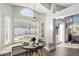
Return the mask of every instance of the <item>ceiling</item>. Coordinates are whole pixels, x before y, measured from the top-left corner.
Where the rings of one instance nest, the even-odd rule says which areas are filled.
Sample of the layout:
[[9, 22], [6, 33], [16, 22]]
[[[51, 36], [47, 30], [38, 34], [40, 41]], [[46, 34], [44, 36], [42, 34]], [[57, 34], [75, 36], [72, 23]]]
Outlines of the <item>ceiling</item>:
[[[41, 4], [40, 3], [36, 3], [35, 6], [35, 11], [41, 13], [48, 13], [49, 11], [49, 9], [45, 7]], [[33, 9], [34, 11], [34, 3], [10, 3], [10, 5], [23, 7], [27, 7]]]
[[75, 4], [77, 3], [74, 4], [71, 6], [62, 10], [58, 12], [53, 15], [55, 19], [65, 19], [63, 18], [67, 17], [79, 14], [79, 3]]
[[56, 4], [61, 6], [64, 7], [68, 7], [74, 4], [75, 3], [56, 3]]
[[[42, 3], [35, 3], [35, 11], [41, 13], [48, 13], [50, 10], [49, 11], [50, 7], [48, 7], [52, 4], [50, 3], [47, 4], [45, 3], [40, 4]], [[10, 3], [10, 5], [23, 7], [27, 7], [33, 9], [34, 11], [34, 3]], [[64, 7], [68, 7], [74, 4], [75, 3], [55, 3], [58, 5]]]

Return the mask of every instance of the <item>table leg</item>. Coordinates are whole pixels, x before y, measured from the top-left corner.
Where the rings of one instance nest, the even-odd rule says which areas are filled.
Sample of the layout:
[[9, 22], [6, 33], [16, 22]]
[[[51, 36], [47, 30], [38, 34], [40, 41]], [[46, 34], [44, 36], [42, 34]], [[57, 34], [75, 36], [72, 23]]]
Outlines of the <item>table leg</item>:
[[31, 49], [30, 51], [30, 57], [31, 55]]
[[25, 56], [27, 55], [28, 57], [28, 54], [26, 53], [28, 53], [26, 49]]
[[30, 56], [33, 56], [33, 52], [34, 51], [30, 50]]
[[33, 50], [32, 52], [32, 57], [33, 55]]

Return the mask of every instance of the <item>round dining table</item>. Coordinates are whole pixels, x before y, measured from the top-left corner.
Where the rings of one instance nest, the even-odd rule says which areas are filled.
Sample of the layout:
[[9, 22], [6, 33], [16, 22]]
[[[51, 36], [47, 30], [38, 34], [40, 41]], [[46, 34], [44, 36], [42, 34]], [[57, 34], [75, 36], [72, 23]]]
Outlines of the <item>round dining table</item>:
[[[24, 49], [26, 49], [25, 55], [29, 56], [33, 56], [33, 55], [35, 52], [37, 56], [38, 55], [41, 56], [39, 55], [43, 56], [43, 54], [42, 50], [45, 45], [45, 41], [41, 41], [41, 42], [38, 43], [40, 44], [35, 44], [37, 43], [33, 44], [23, 45], [20, 46]], [[39, 52], [40, 52], [40, 53], [39, 54]]]

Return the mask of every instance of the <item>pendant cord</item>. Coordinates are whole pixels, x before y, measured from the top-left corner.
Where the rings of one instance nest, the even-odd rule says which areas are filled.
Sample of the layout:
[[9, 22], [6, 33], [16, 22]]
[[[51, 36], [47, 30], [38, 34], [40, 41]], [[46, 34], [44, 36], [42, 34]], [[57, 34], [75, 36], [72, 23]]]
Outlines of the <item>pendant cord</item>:
[[35, 2], [34, 4], [34, 19], [35, 17]]
[[34, 18], [33, 16], [34, 21], [38, 21], [36, 20], [35, 9], [35, 2], [34, 4]]

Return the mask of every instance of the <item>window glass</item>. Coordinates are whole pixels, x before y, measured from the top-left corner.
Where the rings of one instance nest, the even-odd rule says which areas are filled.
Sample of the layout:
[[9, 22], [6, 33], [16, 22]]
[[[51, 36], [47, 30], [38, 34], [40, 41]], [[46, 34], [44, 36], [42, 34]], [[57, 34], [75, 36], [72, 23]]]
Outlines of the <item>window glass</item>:
[[15, 42], [18, 42], [26, 40], [31, 39], [31, 37], [37, 34], [37, 25], [34, 25], [37, 23], [32, 21], [21, 19], [19, 19], [15, 18], [15, 34], [14, 32], [15, 38]]
[[79, 16], [73, 16], [73, 24], [79, 24]]
[[22, 16], [26, 16], [33, 17], [33, 11], [31, 9], [27, 8], [22, 8], [24, 9], [21, 9], [20, 13]]
[[73, 30], [73, 35], [75, 36], [79, 36], [79, 15], [75, 15], [77, 16], [73, 16], [73, 28], [72, 26]]

